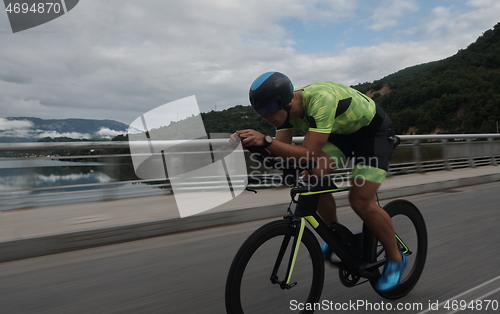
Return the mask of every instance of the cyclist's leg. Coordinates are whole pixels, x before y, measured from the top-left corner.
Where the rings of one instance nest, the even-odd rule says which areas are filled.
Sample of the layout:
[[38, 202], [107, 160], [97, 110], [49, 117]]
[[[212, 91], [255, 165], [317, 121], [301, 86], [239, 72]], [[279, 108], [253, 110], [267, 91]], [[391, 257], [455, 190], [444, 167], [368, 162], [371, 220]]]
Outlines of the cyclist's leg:
[[[330, 174], [337, 166], [347, 159], [340, 149], [328, 141], [324, 147], [319, 157], [316, 161], [316, 168], [313, 169], [313, 175], [322, 176]], [[326, 224], [329, 225], [338, 221], [336, 211], [336, 205], [335, 200], [332, 194], [324, 194], [320, 196], [317, 209], [317, 212]]]
[[378, 105], [376, 115], [370, 124], [353, 134], [353, 138], [356, 142], [356, 146], [354, 150], [355, 159], [354, 160], [355, 166], [353, 170], [353, 185], [351, 189], [349, 198], [353, 209], [365, 223], [373, 234], [381, 243], [384, 247], [387, 255], [387, 259], [398, 262], [401, 261], [401, 255], [397, 247], [396, 240], [394, 236], [394, 229], [391, 219], [383, 209], [378, 206], [375, 200], [377, 190], [385, 179], [394, 147], [394, 143], [392, 139], [394, 132], [391, 120]]
[[385, 251], [386, 259], [383, 272], [381, 276], [376, 282], [375, 289], [379, 291], [390, 291], [397, 287], [399, 283], [404, 270], [407, 264], [407, 258], [399, 251], [396, 240], [394, 228], [390, 216], [381, 208], [375, 202], [374, 194], [380, 185], [380, 183], [369, 181], [364, 181], [364, 183], [360, 184], [361, 179], [354, 178], [350, 196], [351, 205], [354, 210], [361, 218], [371, 232], [383, 246]]
[[397, 246], [393, 224], [389, 216], [382, 208], [377, 205], [375, 198], [376, 192], [380, 186], [380, 183], [367, 180], [359, 174], [358, 177], [353, 178], [353, 184], [349, 195], [351, 206], [356, 213], [363, 221], [374, 235], [380, 242], [385, 249], [387, 257], [387, 259], [400, 262], [402, 258]]
[[327, 225], [331, 225], [333, 223], [338, 222], [338, 220], [336, 212], [336, 203], [334, 198], [332, 194], [324, 194], [319, 197], [317, 212], [322, 219]]

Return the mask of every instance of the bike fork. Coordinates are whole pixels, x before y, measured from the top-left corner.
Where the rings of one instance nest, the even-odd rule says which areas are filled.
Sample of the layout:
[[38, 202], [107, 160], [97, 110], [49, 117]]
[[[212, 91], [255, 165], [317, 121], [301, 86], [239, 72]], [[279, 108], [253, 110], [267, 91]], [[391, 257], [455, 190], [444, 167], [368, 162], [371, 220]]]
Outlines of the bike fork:
[[285, 274], [285, 280], [282, 281], [278, 279], [277, 273], [282, 261], [286, 250], [290, 241], [290, 236], [285, 236], [281, 245], [270, 279], [273, 284], [279, 284], [282, 289], [290, 289], [294, 287], [298, 282], [290, 283], [301, 242], [304, 233], [305, 223], [305, 219], [301, 217], [297, 222], [293, 222], [299, 224], [297, 227], [295, 224], [295, 234], [291, 250], [286, 273]]

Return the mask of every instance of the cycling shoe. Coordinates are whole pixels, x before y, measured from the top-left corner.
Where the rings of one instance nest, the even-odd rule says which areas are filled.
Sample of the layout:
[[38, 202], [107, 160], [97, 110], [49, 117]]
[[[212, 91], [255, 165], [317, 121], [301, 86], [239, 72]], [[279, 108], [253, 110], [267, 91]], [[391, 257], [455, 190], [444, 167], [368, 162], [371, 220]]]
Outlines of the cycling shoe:
[[402, 261], [398, 263], [393, 261], [387, 260], [384, 266], [384, 269], [382, 274], [378, 280], [375, 287], [378, 291], [385, 292], [389, 291], [393, 289], [398, 285], [402, 275], [407, 265], [408, 261], [406, 255], [402, 253]]

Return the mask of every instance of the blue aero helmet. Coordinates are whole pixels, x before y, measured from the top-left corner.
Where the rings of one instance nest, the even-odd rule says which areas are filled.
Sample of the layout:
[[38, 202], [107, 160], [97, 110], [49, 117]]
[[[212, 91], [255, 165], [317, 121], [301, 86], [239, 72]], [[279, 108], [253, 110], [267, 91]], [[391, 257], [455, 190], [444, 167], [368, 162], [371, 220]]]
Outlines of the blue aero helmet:
[[275, 114], [278, 111], [285, 108], [293, 98], [293, 92], [294, 88], [290, 79], [285, 75], [279, 72], [268, 72], [261, 75], [256, 79], [255, 79], [250, 88], [249, 95], [250, 102], [255, 112], [261, 117], [268, 118]]

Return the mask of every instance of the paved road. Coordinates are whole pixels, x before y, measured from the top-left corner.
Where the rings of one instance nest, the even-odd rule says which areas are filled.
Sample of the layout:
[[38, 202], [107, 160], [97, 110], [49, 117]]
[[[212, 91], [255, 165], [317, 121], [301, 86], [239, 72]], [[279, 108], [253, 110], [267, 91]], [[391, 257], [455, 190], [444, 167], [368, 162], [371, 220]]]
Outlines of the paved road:
[[[0, 264], [0, 314], [45, 313], [58, 314], [75, 313], [224, 313], [224, 285], [228, 269], [235, 252], [247, 236], [266, 221], [254, 222], [177, 234], [156, 238]], [[335, 269], [328, 267], [322, 299], [343, 304], [363, 302], [371, 304], [373, 310], [361, 306], [355, 311], [340, 311], [347, 313], [432, 313], [448, 313], [444, 308], [446, 299], [454, 297], [468, 301], [479, 298], [500, 302], [500, 245], [500, 192], [500, 182], [431, 193], [407, 198], [412, 201], [421, 209], [427, 222], [429, 241], [428, 261], [420, 282], [410, 294], [402, 299], [390, 302], [381, 298], [366, 284], [349, 289], [340, 285]], [[339, 217], [347, 226], [358, 225], [358, 220], [350, 210], [341, 207]], [[394, 307], [400, 302], [406, 307], [417, 306], [416, 310], [400, 311], [381, 310], [381, 301]], [[430, 303], [439, 305], [439, 311], [427, 311]], [[499, 313], [500, 309], [494, 311], [489, 310], [474, 311], [478, 313]], [[455, 313], [468, 313], [472, 311], [466, 310]], [[317, 311], [323, 314], [334, 311]]]

